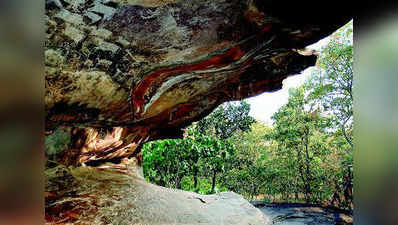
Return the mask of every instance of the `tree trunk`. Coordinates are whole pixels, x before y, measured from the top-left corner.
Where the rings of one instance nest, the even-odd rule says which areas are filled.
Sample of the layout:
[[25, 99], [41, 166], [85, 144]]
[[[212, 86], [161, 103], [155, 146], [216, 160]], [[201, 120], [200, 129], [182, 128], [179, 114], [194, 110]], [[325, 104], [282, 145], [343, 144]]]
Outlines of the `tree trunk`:
[[181, 187], [181, 183], [182, 177], [179, 177], [176, 182], [176, 188], [179, 189], [183, 189]]
[[194, 182], [194, 188], [196, 191], [196, 189], [198, 185], [198, 169], [196, 165], [194, 168], [193, 178]]
[[345, 126], [347, 122], [348, 122], [351, 117], [351, 116], [349, 117], [345, 120], [341, 126], [343, 133], [344, 136], [347, 142], [351, 147], [352, 148], [353, 148], [353, 144], [351, 138], [347, 135]]
[[216, 174], [217, 174], [216, 170], [213, 170], [212, 181], [211, 193], [214, 193], [215, 192], [216, 180]]
[[350, 169], [351, 168], [347, 168], [345, 173], [343, 181], [344, 181], [343, 185], [344, 193], [344, 198], [346, 202], [345, 206], [352, 210], [353, 208], [353, 174]]
[[300, 150], [300, 147], [302, 146], [297, 146], [296, 149], [298, 161], [298, 169], [300, 177], [303, 183], [304, 188], [300, 188], [305, 195], [305, 198], [307, 204], [308, 202], [308, 195], [307, 180], [304, 171], [303, 158], [302, 154], [302, 150]]
[[306, 175], [306, 180], [305, 184], [306, 194], [306, 202], [309, 203], [311, 195], [311, 182], [312, 178], [310, 170], [310, 164], [309, 149], [309, 129], [308, 127], [305, 133], [305, 157]]

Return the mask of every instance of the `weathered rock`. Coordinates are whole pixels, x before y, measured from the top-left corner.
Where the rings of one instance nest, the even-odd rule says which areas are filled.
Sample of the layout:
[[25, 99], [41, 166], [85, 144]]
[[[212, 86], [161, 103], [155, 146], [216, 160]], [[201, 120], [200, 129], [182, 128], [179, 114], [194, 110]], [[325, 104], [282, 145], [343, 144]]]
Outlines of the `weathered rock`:
[[72, 40], [77, 44], [78, 44], [85, 38], [85, 34], [81, 31], [73, 26], [72, 25], [66, 24], [66, 27], [64, 31], [64, 34]]
[[58, 52], [52, 49], [49, 49], [45, 51], [45, 63], [49, 66], [54, 67], [58, 67], [56, 66], [62, 65], [62, 64], [64, 61], [65, 60], [61, 53]]
[[[292, 20], [283, 13], [284, 5], [279, 3], [250, 0], [217, 1], [201, 0], [179, 1], [138, 0], [130, 1], [76, 1], [70, 0], [64, 3], [57, 1], [46, 1], [47, 34], [46, 47], [48, 53], [57, 52], [59, 61], [46, 57], [46, 128], [49, 132], [59, 125], [110, 128], [120, 126], [128, 130], [124, 133], [139, 132], [142, 137], [136, 139], [155, 139], [165, 137], [176, 137], [181, 135], [180, 128], [203, 117], [218, 105], [226, 101], [241, 99], [281, 88], [282, 80], [288, 76], [299, 72], [315, 63], [317, 57], [313, 54], [300, 54], [300, 49], [328, 35], [351, 18], [334, 12], [319, 14], [312, 12], [317, 18], [292, 10], [285, 13], [298, 19]], [[306, 9], [300, 4], [295, 4], [296, 9]], [[126, 140], [125, 146], [135, 140]]]
[[[60, 151], [50, 150], [62, 154], [53, 158], [65, 166], [78, 166], [109, 167], [110, 161], [116, 169], [120, 170], [124, 161], [130, 158], [140, 163], [140, 146], [147, 141], [167, 137], [177, 137], [182, 135], [181, 128], [205, 116], [221, 103], [231, 100], [236, 100], [280, 89], [283, 79], [313, 65], [316, 60], [315, 54], [300, 54], [302, 49], [328, 35], [350, 20], [350, 14], [335, 1], [327, 12], [320, 10], [323, 6], [315, 1], [288, 3], [280, 1], [240, 0], [77, 0], [46, 0], [46, 7], [46, 89], [45, 99], [46, 121], [46, 134], [51, 134], [60, 126], [71, 132], [68, 149]], [[311, 4], [318, 9], [312, 11], [307, 8]]]
[[46, 219], [48, 224], [57, 224], [61, 222], [72, 224], [107, 224], [130, 225], [163, 225], [168, 224], [191, 225], [235, 225], [247, 224], [260, 225], [265, 225], [269, 220], [263, 213], [237, 194], [229, 192], [211, 195], [201, 195], [194, 193], [160, 187], [146, 182], [142, 177], [138, 176], [133, 167], [126, 167], [125, 173], [118, 172], [105, 166], [99, 168], [81, 167], [71, 167], [67, 168], [60, 165], [46, 170]]
[[[198, 119], [219, 104], [229, 100], [240, 99], [280, 88], [283, 79], [314, 64], [316, 56], [311, 55], [303, 56], [295, 51], [328, 35], [350, 18], [337, 15], [325, 15], [312, 21], [299, 21], [293, 23], [284, 18], [279, 18], [279, 4], [276, 9], [277, 13], [273, 13], [271, 8], [265, 8], [266, 3], [251, 0], [183, 1], [89, 1], [85, 2], [69, 0], [63, 8], [47, 6], [46, 15], [52, 24], [47, 31], [51, 36], [46, 41], [46, 49], [57, 50], [67, 59], [63, 67], [72, 74], [84, 71], [101, 70], [116, 83], [120, 85], [120, 91], [131, 93], [131, 99], [126, 98], [122, 105], [117, 99], [112, 106], [89, 107], [96, 98], [73, 102], [67, 100], [67, 95], [72, 89], [65, 90], [68, 85], [65, 80], [55, 76], [50, 76], [52, 82], [47, 81], [47, 95], [58, 95], [57, 105], [46, 103], [47, 121], [47, 129], [52, 129], [59, 124], [103, 127], [124, 126], [133, 127], [140, 123], [151, 124], [156, 120], [165, 127], [180, 127], [189, 122]], [[87, 116], [88, 120], [83, 120], [74, 112], [56, 110], [61, 105], [71, 109], [78, 105], [83, 106], [72, 111], [90, 112], [96, 109], [97, 113]], [[99, 87], [93, 84], [85, 86], [88, 91], [95, 91]], [[103, 59], [113, 63], [103, 68]], [[57, 87], [59, 93], [53, 93], [52, 86]], [[93, 60], [93, 65], [84, 64], [88, 60]], [[182, 120], [173, 120], [173, 115], [178, 116]], [[74, 83], [73, 78], [66, 81]], [[79, 7], [67, 7], [73, 5]]]
[[60, 19], [65, 22], [68, 23], [78, 26], [80, 26], [84, 25], [83, 18], [81, 15], [74, 13], [71, 12], [67, 10], [63, 9], [54, 15], [54, 18], [56, 18]]

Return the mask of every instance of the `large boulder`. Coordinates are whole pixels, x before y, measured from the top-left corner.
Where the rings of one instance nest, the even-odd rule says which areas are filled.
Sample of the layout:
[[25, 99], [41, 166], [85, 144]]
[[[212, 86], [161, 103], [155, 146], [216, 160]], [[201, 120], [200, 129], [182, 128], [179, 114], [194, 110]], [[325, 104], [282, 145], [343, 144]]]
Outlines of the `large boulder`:
[[201, 195], [194, 193], [178, 190], [169, 189], [146, 183], [145, 181], [137, 181], [138, 189], [143, 190], [137, 197], [140, 219], [141, 223], [157, 224], [200, 225], [238, 225], [249, 224], [264, 225], [271, 221], [263, 213], [252, 205], [241, 196], [232, 192], [227, 192], [210, 195]]
[[61, 223], [76, 224], [107, 224], [130, 225], [134, 224], [161, 225], [234, 225], [250, 224], [255, 225], [263, 225], [268, 224], [269, 220], [263, 213], [252, 205], [241, 196], [232, 192], [227, 192], [210, 195], [202, 195], [180, 190], [166, 188], [151, 184], [145, 181], [131, 166], [129, 170], [123, 173], [113, 170], [107, 170], [91, 167], [85, 167], [67, 168], [60, 165], [46, 170], [46, 216], [47, 224], [57, 224]]
[[[46, 139], [47, 173], [46, 180], [57, 180], [63, 173], [49, 173], [62, 164], [68, 171], [81, 167], [94, 167], [100, 170], [116, 170], [124, 174], [131, 167], [139, 167], [141, 162], [140, 148], [144, 142], [161, 138], [182, 136], [181, 128], [202, 118], [223, 102], [240, 99], [280, 89], [283, 81], [288, 76], [296, 74], [315, 63], [316, 57], [313, 52], [303, 50], [307, 46], [327, 36], [351, 19], [346, 9], [340, 7], [340, 1], [330, 3], [327, 11], [322, 11], [323, 6], [316, 1], [297, 2], [249, 0], [46, 0], [45, 83]], [[47, 217], [52, 222], [61, 214], [75, 217], [68, 207], [61, 207], [52, 200], [61, 201], [79, 179], [77, 174], [66, 180], [72, 183], [59, 186], [50, 181], [46, 192], [48, 196]], [[54, 203], [59, 208], [53, 209]], [[77, 197], [77, 192], [71, 192]]]

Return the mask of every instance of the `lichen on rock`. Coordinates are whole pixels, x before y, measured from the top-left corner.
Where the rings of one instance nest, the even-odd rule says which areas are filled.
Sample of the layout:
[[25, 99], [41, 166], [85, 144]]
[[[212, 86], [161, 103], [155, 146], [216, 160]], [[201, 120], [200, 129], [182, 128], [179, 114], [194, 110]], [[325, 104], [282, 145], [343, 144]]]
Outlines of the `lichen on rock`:
[[66, 129], [58, 128], [55, 132], [50, 135], [47, 136], [45, 141], [46, 151], [45, 150], [46, 155], [50, 158], [64, 151], [69, 149], [69, 147], [71, 140], [71, 134], [70, 130]]
[[59, 52], [53, 49], [49, 49], [45, 51], [45, 60], [46, 66], [56, 67], [60, 66], [64, 63], [65, 57]]

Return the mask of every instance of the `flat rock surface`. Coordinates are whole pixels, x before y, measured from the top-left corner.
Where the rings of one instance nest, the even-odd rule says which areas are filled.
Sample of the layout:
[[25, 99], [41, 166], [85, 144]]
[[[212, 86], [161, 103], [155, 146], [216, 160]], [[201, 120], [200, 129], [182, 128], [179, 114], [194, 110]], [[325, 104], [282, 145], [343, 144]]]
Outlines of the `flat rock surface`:
[[142, 182], [143, 188], [139, 192], [137, 204], [138, 210], [142, 210], [142, 214], [138, 212], [141, 216], [140, 221], [146, 224], [188, 224], [193, 225], [197, 224], [210, 225], [264, 225], [269, 223], [268, 218], [241, 196], [232, 192], [228, 192], [211, 195], [201, 195], [194, 193], [178, 190], [165, 188]]
[[286, 225], [322, 225], [349, 224], [353, 224], [353, 219], [349, 212], [342, 211], [342, 210], [327, 208], [305, 204], [287, 203], [275, 204], [277, 203], [267, 204], [256, 202], [252, 202], [252, 204], [262, 211], [265, 216], [269, 218], [269, 224]]

